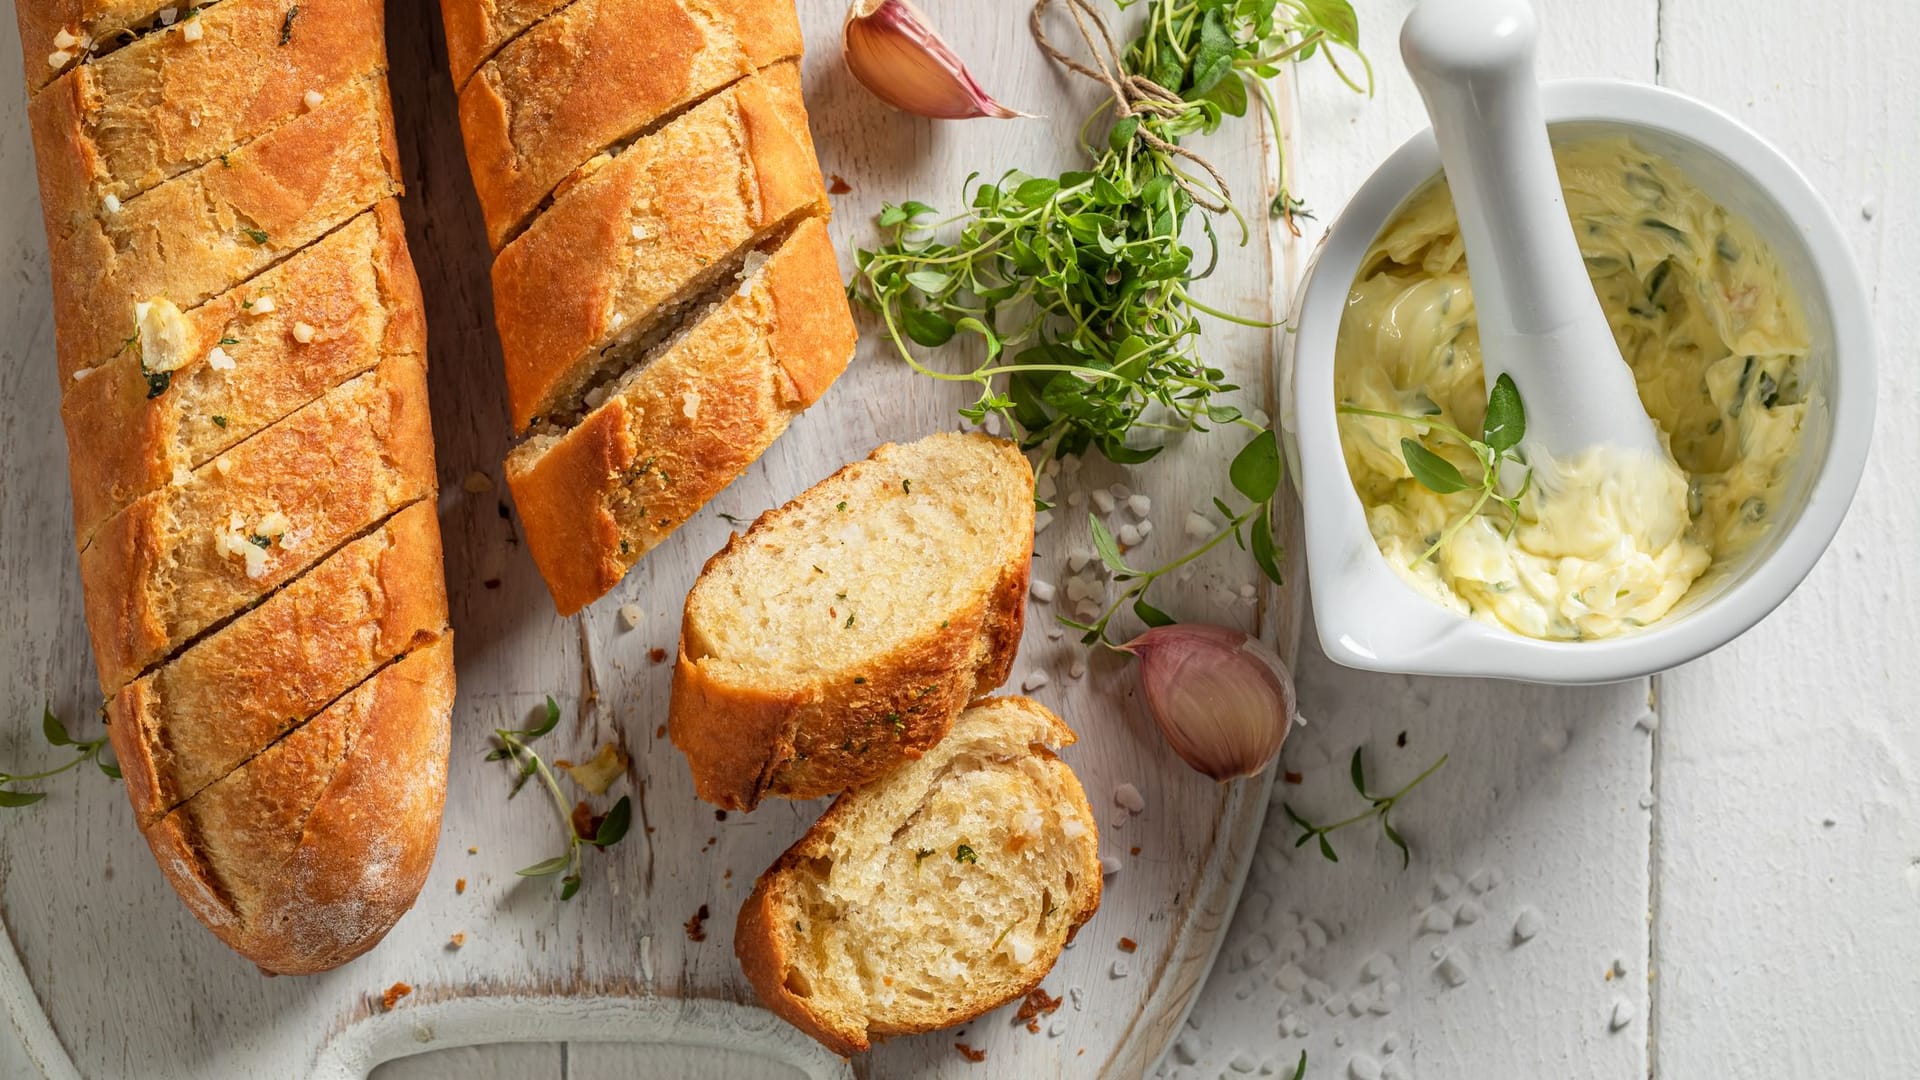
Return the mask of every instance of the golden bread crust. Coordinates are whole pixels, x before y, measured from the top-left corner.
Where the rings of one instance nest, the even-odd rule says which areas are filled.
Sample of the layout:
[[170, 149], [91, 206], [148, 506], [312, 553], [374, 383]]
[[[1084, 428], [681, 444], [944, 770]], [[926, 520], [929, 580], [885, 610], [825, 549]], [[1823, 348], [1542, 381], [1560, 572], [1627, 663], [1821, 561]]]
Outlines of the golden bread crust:
[[[170, 482], [176, 468], [195, 469], [347, 380], [375, 367], [384, 355], [425, 353], [424, 309], [407, 251], [397, 202], [388, 200], [250, 282], [184, 314], [189, 363], [172, 373], [167, 391], [154, 396], [134, 348], [68, 383], [63, 401], [77, 541], [84, 548], [101, 522], [136, 498]], [[256, 315], [246, 305], [262, 295], [276, 298], [272, 312]], [[208, 359], [216, 347], [233, 367], [214, 371]]]
[[411, 905], [426, 877], [437, 843], [444, 795], [453, 681], [451, 639], [448, 635], [386, 667], [320, 714], [143, 830], [164, 874], [200, 920], [231, 947], [270, 973], [307, 974], [340, 965], [373, 947]]
[[[89, 628], [103, 693], [110, 695], [199, 633], [264, 597], [334, 549], [400, 508], [433, 494], [435, 480], [423, 356], [388, 357], [376, 370], [349, 381], [224, 455], [193, 473], [185, 482], [142, 495], [102, 525], [80, 557]], [[238, 532], [244, 544], [274, 512], [287, 519], [288, 533], [261, 547], [267, 555], [259, 576], [250, 576], [246, 551], [220, 545], [222, 533]]]
[[854, 334], [830, 238], [822, 221], [809, 218], [773, 253], [747, 293], [733, 293], [565, 435], [525, 445], [509, 457], [507, 477], [523, 522], [528, 545], [562, 615], [571, 614], [610, 590], [635, 562], [685, 522], [748, 467], [831, 382], [852, 356]]
[[527, 30], [486, 62], [461, 90], [459, 110], [472, 176], [494, 249], [502, 247], [564, 178], [596, 154], [759, 68], [802, 52], [798, 20], [792, 6], [732, 0], [579, 0]]
[[302, 723], [397, 656], [422, 647], [447, 632], [439, 529], [432, 504], [420, 501], [394, 515], [380, 530], [354, 541], [247, 612], [157, 670], [124, 687], [108, 704], [108, 729], [140, 824], [145, 825], [249, 760], [292, 727]]

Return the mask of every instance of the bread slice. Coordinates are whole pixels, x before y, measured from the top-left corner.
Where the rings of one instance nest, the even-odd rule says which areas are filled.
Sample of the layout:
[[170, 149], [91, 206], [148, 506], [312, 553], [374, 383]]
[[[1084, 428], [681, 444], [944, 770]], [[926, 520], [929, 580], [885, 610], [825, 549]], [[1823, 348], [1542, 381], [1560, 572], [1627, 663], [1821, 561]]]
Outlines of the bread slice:
[[303, 974], [335, 967], [372, 948], [411, 905], [425, 879], [436, 848], [445, 786], [454, 677], [450, 634], [390, 665], [295, 731], [142, 830], [163, 872], [194, 914], [228, 945], [271, 973]]
[[739, 915], [734, 945], [745, 972], [765, 1005], [842, 1056], [866, 1051], [872, 1039], [925, 1032], [962, 1023], [1031, 992], [1051, 969], [1062, 949], [1099, 906], [1101, 879], [1095, 820], [1079, 781], [1048, 748], [1072, 744], [1075, 736], [1058, 718], [1028, 698], [983, 700], [960, 715], [946, 739], [922, 758], [871, 784], [848, 792], [761, 876]]
[[[802, 214], [826, 215], [826, 195], [811, 145], [797, 64], [785, 61], [745, 79], [628, 146], [568, 188], [499, 254], [491, 273], [512, 415], [517, 430], [562, 411], [579, 414], [584, 386], [606, 369], [617, 366], [696, 300], [725, 287], [748, 250]], [[830, 246], [824, 266], [836, 273]]]
[[980, 435], [940, 433], [906, 445], [886, 444], [758, 520], [709, 560], [687, 598], [668, 720], [673, 741], [687, 756], [699, 797], [731, 809], [751, 809], [767, 793], [800, 800], [838, 793], [891, 771], [938, 743], [963, 705], [1005, 681], [1020, 638], [1030, 567], [1034, 520], [1032, 471], [1014, 444]]
[[579, 424], [559, 435], [536, 435], [509, 454], [507, 476], [532, 554], [562, 616], [571, 614], [613, 588], [629, 568], [742, 473], [843, 370], [853, 353], [854, 335], [825, 222], [809, 218], [710, 312], [605, 391], [603, 402]]
[[107, 703], [108, 729], [138, 824], [145, 826], [250, 759], [393, 660], [448, 633], [440, 541], [433, 503], [422, 501], [401, 510], [376, 531], [350, 543], [252, 609], [191, 646], [167, 664], [127, 685]]
[[375, 368], [384, 356], [425, 354], [425, 323], [421, 296], [405, 247], [404, 227], [396, 201], [387, 199], [278, 266], [179, 317], [180, 366], [169, 373], [166, 389], [155, 395], [138, 348], [132, 348], [69, 381], [61, 407], [66, 426], [77, 541], [83, 548], [101, 522], [136, 498], [172, 482], [177, 470], [194, 470], [349, 379]]
[[[61, 152], [37, 155], [49, 242], [60, 375], [64, 387], [78, 369], [97, 366], [127, 347], [137, 319], [135, 304], [164, 300], [185, 311], [233, 288], [400, 190], [399, 162], [384, 79], [349, 82], [316, 108], [236, 150], [126, 201], [116, 211], [104, 206]], [[59, 145], [68, 133], [35, 129], [36, 146]]]
[[566, 177], [591, 158], [733, 82], [779, 60], [800, 56], [802, 42], [796, 12], [789, 3], [713, 3], [708, 0], [578, 0], [508, 42], [460, 91], [459, 111], [474, 183], [493, 248], [500, 249]]
[[209, 628], [252, 605], [347, 541], [371, 529], [393, 512], [433, 494], [435, 479], [423, 356], [390, 358], [183, 478], [184, 482], [142, 496], [102, 525], [80, 557], [89, 629], [103, 693], [111, 696], [133, 678]]

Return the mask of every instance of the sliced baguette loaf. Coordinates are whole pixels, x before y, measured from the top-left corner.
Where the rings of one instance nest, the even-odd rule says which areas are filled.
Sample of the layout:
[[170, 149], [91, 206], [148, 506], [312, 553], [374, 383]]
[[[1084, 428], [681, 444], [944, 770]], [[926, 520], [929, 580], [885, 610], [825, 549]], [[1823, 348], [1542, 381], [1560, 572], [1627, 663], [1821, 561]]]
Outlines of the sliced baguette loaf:
[[[585, 385], [624, 350], [632, 350], [690, 305], [728, 283], [747, 251], [801, 214], [826, 214], [826, 196], [811, 146], [797, 63], [781, 62], [735, 84], [630, 145], [564, 190], [495, 260], [492, 278], [513, 422], [522, 430], [541, 416], [578, 411]], [[838, 275], [830, 245], [824, 252], [823, 271]]]
[[751, 809], [768, 793], [797, 800], [834, 794], [888, 773], [937, 744], [965, 703], [1005, 682], [1019, 642], [1029, 577], [1034, 523], [1032, 473], [1014, 444], [980, 435], [942, 433], [905, 445], [886, 444], [761, 518], [709, 560], [687, 598], [669, 714], [672, 741], [686, 754], [700, 798], [731, 809]]
[[581, 423], [559, 435], [536, 435], [510, 453], [506, 475], [523, 520], [528, 546], [562, 615], [569, 615], [614, 587], [630, 567], [743, 472], [836, 377], [851, 358], [854, 343], [825, 222], [810, 218], [745, 277], [739, 288], [650, 359], [608, 387], [603, 400]]
[[[792, 3], [736, 0], [576, 0], [508, 42], [469, 79], [460, 93], [459, 110], [472, 176], [493, 247], [500, 249], [567, 177], [598, 154], [736, 80], [777, 61], [798, 56], [802, 46], [797, 16]], [[448, 7], [472, 6], [481, 0], [449, 0]]]
[[385, 78], [384, 5], [375, 0], [227, 0], [185, 7], [98, 0], [48, 0], [17, 5], [53, 285], [54, 319], [86, 613], [112, 740], [140, 826], [181, 897], [225, 942], [271, 972], [310, 972], [341, 964], [375, 943], [418, 893], [439, 832], [453, 681], [426, 401], [424, 315], [393, 197], [401, 187]]
[[1057, 717], [1027, 698], [986, 699], [961, 714], [941, 744], [891, 775], [842, 795], [812, 828], [763, 874], [739, 914], [735, 950], [762, 1003], [839, 1054], [865, 1052], [875, 1038], [924, 1032], [964, 1022], [1031, 992], [1050, 970], [1065, 945], [1098, 908], [1101, 890], [1096, 824], [1082, 788], [1072, 771], [1048, 749], [1074, 743], [1074, 735]]

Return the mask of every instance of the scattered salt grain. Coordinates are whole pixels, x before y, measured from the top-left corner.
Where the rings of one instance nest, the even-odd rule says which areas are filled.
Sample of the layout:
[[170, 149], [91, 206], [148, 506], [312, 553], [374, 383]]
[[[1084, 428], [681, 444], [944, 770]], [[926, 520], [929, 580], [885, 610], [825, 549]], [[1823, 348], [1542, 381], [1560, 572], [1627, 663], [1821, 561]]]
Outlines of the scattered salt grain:
[[1049, 1037], [1056, 1038], [1064, 1034], [1066, 1027], [1065, 1020], [1054, 1020], [1049, 1024], [1048, 1031]]
[[1351, 1016], [1358, 1018], [1367, 1013], [1374, 1000], [1373, 996], [1364, 990], [1353, 994], [1348, 1003], [1348, 1010]]
[[1023, 691], [1030, 692], [1043, 688], [1050, 682], [1049, 676], [1043, 670], [1035, 669], [1026, 675], [1021, 684]]
[[1084, 990], [1080, 987], [1076, 985], [1068, 988], [1068, 996], [1072, 1006], [1075, 1011], [1082, 1011], [1084, 1008]]
[[1092, 559], [1092, 553], [1086, 549], [1077, 547], [1069, 550], [1067, 557], [1067, 563], [1069, 571], [1076, 574], [1083, 570]]
[[205, 33], [199, 19], [192, 19], [182, 25], [180, 32], [182, 39], [190, 43], [200, 41]]
[[1108, 855], [1100, 858], [1103, 876], [1111, 876], [1120, 872], [1123, 864], [1119, 858]]
[[1042, 603], [1048, 603], [1053, 600], [1055, 593], [1055, 586], [1050, 582], [1039, 579], [1033, 579], [1030, 584], [1029, 591], [1033, 599]]
[[1066, 503], [1071, 508], [1078, 508], [1084, 505], [1086, 501], [1086, 496], [1084, 492], [1076, 490], [1072, 492], [1067, 496]]
[[1145, 799], [1133, 783], [1123, 783], [1114, 789], [1113, 796], [1115, 804], [1135, 814], [1143, 812], [1146, 807]]
[[1351, 1080], [1380, 1080], [1382, 1072], [1380, 1064], [1373, 1058], [1365, 1054], [1356, 1054], [1350, 1059], [1348, 1072]]
[[1461, 925], [1472, 925], [1478, 922], [1484, 915], [1484, 910], [1478, 902], [1470, 899], [1461, 902], [1455, 911], [1454, 916], [1456, 922]]
[[1324, 926], [1315, 919], [1307, 919], [1302, 922], [1301, 930], [1305, 937], [1308, 946], [1316, 951], [1325, 947], [1328, 941], [1329, 936]]
[[1487, 867], [1475, 872], [1467, 883], [1469, 888], [1476, 894], [1484, 894], [1499, 884], [1500, 878], [1500, 873], [1496, 868]]
[[1119, 527], [1115, 535], [1121, 545], [1128, 548], [1139, 545], [1143, 538], [1137, 525], [1129, 523]]
[[1253, 1073], [1259, 1065], [1248, 1053], [1240, 1052], [1230, 1059], [1228, 1066], [1232, 1071], [1243, 1074]]
[[1111, 963], [1110, 976], [1114, 979], [1119, 979], [1126, 978], [1130, 973], [1130, 965], [1128, 961], [1124, 959], [1117, 959]]
[[1001, 426], [999, 414], [990, 412], [984, 418], [983, 426], [985, 430], [989, 435], [997, 437], [1000, 433]]
[[631, 630], [638, 626], [642, 619], [642, 612], [637, 604], [629, 603], [621, 606], [619, 612], [622, 621], [627, 629]]
[[1213, 523], [1203, 515], [1197, 512], [1190, 511], [1185, 518], [1184, 529], [1187, 536], [1192, 539], [1202, 540], [1211, 536], [1214, 531]]
[[1046, 626], [1045, 631], [1045, 636], [1050, 640], [1058, 641], [1064, 636], [1063, 628], [1056, 623], [1053, 623]]
[[1288, 962], [1281, 966], [1274, 976], [1274, 983], [1277, 988], [1288, 994], [1299, 993], [1307, 983], [1307, 975], [1296, 963]]
[[1448, 871], [1441, 871], [1434, 876], [1433, 883], [1433, 890], [1436, 898], [1442, 900], [1450, 898], [1458, 892], [1462, 884], [1461, 880], [1458, 875]]
[[1115, 502], [1113, 496], [1105, 490], [1096, 489], [1088, 494], [1096, 511], [1103, 516], [1109, 514], [1114, 510]]
[[114, 195], [110, 193], [103, 197], [103, 206], [108, 213], [118, 214], [122, 208], [120, 200]]
[[320, 91], [313, 89], [307, 89], [303, 95], [303, 101], [305, 105], [309, 110], [319, 108], [324, 101], [324, 96]]
[[1069, 669], [1069, 677], [1076, 679], [1082, 678], [1086, 674], [1087, 668], [1084, 658], [1076, 657], [1072, 662]]
[[1638, 802], [1641, 809], [1651, 809], [1655, 803], [1655, 796], [1650, 792], [1641, 793]]
[[1370, 982], [1384, 979], [1395, 973], [1396, 968], [1392, 960], [1383, 953], [1376, 952], [1368, 958], [1363, 967], [1362, 974], [1363, 980]]
[[1611, 1031], [1617, 1032], [1627, 1027], [1633, 1020], [1635, 1016], [1635, 1006], [1629, 1001], [1623, 998], [1615, 1001], [1611, 1013], [1609, 1025]]
[[1393, 1004], [1386, 996], [1383, 987], [1383, 992], [1373, 997], [1368, 1004], [1368, 1011], [1375, 1015], [1384, 1016], [1390, 1014], [1393, 1009]]
[[316, 328], [303, 321], [296, 321], [292, 328], [292, 335], [297, 343], [304, 344], [310, 344], [316, 336]]
[[1437, 971], [1441, 979], [1450, 987], [1456, 988], [1465, 984], [1470, 979], [1470, 972], [1464, 960], [1455, 952], [1448, 952], [1440, 961]]
[[1349, 1000], [1345, 994], [1336, 993], [1328, 998], [1324, 1003], [1325, 1010], [1331, 1016], [1337, 1016], [1346, 1011]]
[[1381, 1080], [1409, 1080], [1409, 1074], [1405, 1066], [1398, 1060], [1385, 1062], [1382, 1068]]
[[1127, 484], [1116, 482], [1107, 489], [1111, 496], [1117, 501], [1124, 501], [1130, 498], [1132, 494], [1132, 490]]
[[1567, 748], [1569, 741], [1569, 735], [1566, 729], [1556, 726], [1550, 726], [1541, 732], [1538, 737], [1539, 745], [1551, 753], [1558, 753], [1563, 751]]
[[1138, 523], [1139, 534], [1144, 539], [1150, 536], [1153, 530], [1153, 522], [1149, 520], [1144, 520]]
[[224, 372], [233, 370], [235, 366], [235, 360], [219, 346], [215, 346], [207, 353], [206, 362], [211, 369]]
[[1391, 1055], [1397, 1051], [1399, 1044], [1399, 1036], [1394, 1033], [1390, 1033], [1382, 1040], [1381, 1047], [1382, 1054]]
[[1531, 940], [1538, 935], [1543, 928], [1543, 918], [1535, 908], [1530, 906], [1522, 909], [1519, 913], [1514, 924], [1513, 935], [1516, 941], [1524, 943]]
[[1659, 725], [1657, 714], [1650, 711], [1640, 715], [1636, 720], [1636, 727], [1650, 733], [1656, 731]]
[[1177, 1063], [1183, 1065], [1192, 1065], [1197, 1063], [1200, 1053], [1198, 1045], [1190, 1036], [1184, 1034], [1175, 1040], [1171, 1053]]
[[1423, 934], [1445, 934], [1452, 930], [1454, 925], [1454, 917], [1444, 909], [1437, 906], [1428, 906], [1423, 913], [1419, 925], [1419, 932]]
[[1128, 511], [1136, 518], [1144, 519], [1151, 511], [1151, 499], [1143, 494], [1135, 494], [1128, 497], [1127, 502]]
[[1044, 531], [1051, 525], [1053, 518], [1051, 511], [1040, 511], [1035, 514], [1034, 529], [1036, 534]]

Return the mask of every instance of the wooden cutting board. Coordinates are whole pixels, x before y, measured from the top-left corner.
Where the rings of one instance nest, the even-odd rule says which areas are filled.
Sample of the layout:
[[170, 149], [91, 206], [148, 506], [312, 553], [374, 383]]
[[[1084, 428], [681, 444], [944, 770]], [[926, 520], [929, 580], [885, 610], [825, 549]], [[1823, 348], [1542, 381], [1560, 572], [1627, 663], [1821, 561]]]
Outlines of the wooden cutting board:
[[[462, 481], [477, 470], [498, 481], [508, 433], [483, 234], [462, 155], [436, 10], [421, 0], [398, 0], [390, 12], [391, 77], [407, 174], [409, 240], [428, 303], [446, 567], [460, 668], [448, 801], [438, 860], [419, 902], [377, 950], [340, 970], [310, 978], [265, 978], [203, 931], [160, 879], [117, 786], [90, 771], [52, 780], [46, 802], [0, 816], [0, 908], [15, 954], [0, 948], [0, 1074], [105, 1077], [361, 1077], [379, 1061], [439, 1047], [506, 1040], [670, 1041], [767, 1053], [815, 1077], [925, 1075], [959, 1070], [958, 1039], [987, 1052], [989, 1066], [1007, 1076], [1141, 1076], [1176, 1033], [1224, 933], [1263, 818], [1271, 777], [1217, 786], [1173, 759], [1140, 704], [1134, 671], [1113, 656], [1094, 655], [1083, 679], [1068, 675], [1083, 647], [1047, 632], [1060, 605], [1033, 603], [1012, 687], [1044, 671], [1034, 695], [1064, 716], [1082, 738], [1065, 756], [1082, 778], [1102, 825], [1102, 848], [1125, 865], [1108, 880], [1102, 909], [1043, 985], [1064, 998], [1058, 1035], [1028, 1033], [1005, 1009], [954, 1032], [897, 1040], [849, 1066], [757, 1008], [731, 954], [733, 916], [755, 877], [825, 806], [771, 801], [752, 814], [720, 816], [693, 797], [684, 762], [663, 736], [670, 667], [684, 592], [731, 528], [723, 513], [747, 521], [883, 442], [955, 427], [964, 392], [910, 372], [869, 320], [854, 367], [760, 462], [583, 616], [556, 618], [502, 490], [471, 492]], [[18, 768], [52, 761], [36, 723], [44, 699], [86, 738], [100, 731], [73, 548], [54, 366], [47, 263], [20, 96], [0, 124], [0, 220], [8, 276], [0, 291], [0, 355], [14, 378], [0, 418], [0, 583], [17, 627], [0, 639], [0, 674], [11, 691], [0, 733], [0, 762]], [[839, 56], [839, 0], [805, 0], [806, 89], [824, 171], [845, 181], [832, 227], [846, 269], [882, 201], [912, 198], [954, 208], [967, 174], [1078, 167], [1070, 139], [1097, 99], [1093, 85], [1060, 74], [1033, 47], [1022, 4], [991, 20], [963, 0], [926, 5], [997, 96], [1044, 119], [931, 124], [884, 108], [846, 76]], [[522, 724], [549, 693], [566, 717], [541, 746], [550, 756], [582, 758], [608, 738], [629, 747], [636, 827], [611, 853], [589, 853], [586, 886], [570, 903], [514, 870], [554, 853], [561, 834], [550, 804], [534, 790], [509, 803], [507, 774], [484, 758], [493, 728]], [[1133, 471], [1089, 463], [1085, 484], [1126, 483], [1154, 501], [1141, 562], [1155, 565], [1190, 544], [1185, 518], [1229, 492], [1225, 464], [1246, 436], [1234, 431], [1192, 438]], [[1265, 586], [1247, 555], [1226, 546], [1155, 597], [1181, 617], [1260, 629], [1291, 654], [1303, 592]], [[1257, 212], [1245, 247], [1229, 224], [1219, 270], [1195, 291], [1208, 303], [1262, 320], [1281, 317], [1291, 282], [1287, 236]], [[1245, 386], [1243, 405], [1273, 410], [1278, 332], [1207, 323], [1207, 356]], [[1251, 117], [1202, 144], [1255, 212], [1265, 207], [1265, 141]], [[1084, 513], [1063, 508], [1037, 538], [1034, 580], [1064, 583], [1067, 552], [1090, 547]], [[21, 86], [12, 19], [0, 20], [0, 86]], [[1133, 815], [1113, 802], [1120, 784], [1136, 784], [1147, 808]], [[397, 981], [414, 989], [389, 1012], [379, 999]], [[686, 924], [704, 909], [704, 940], [692, 940]], [[618, 613], [629, 602], [643, 613], [631, 630]]]

